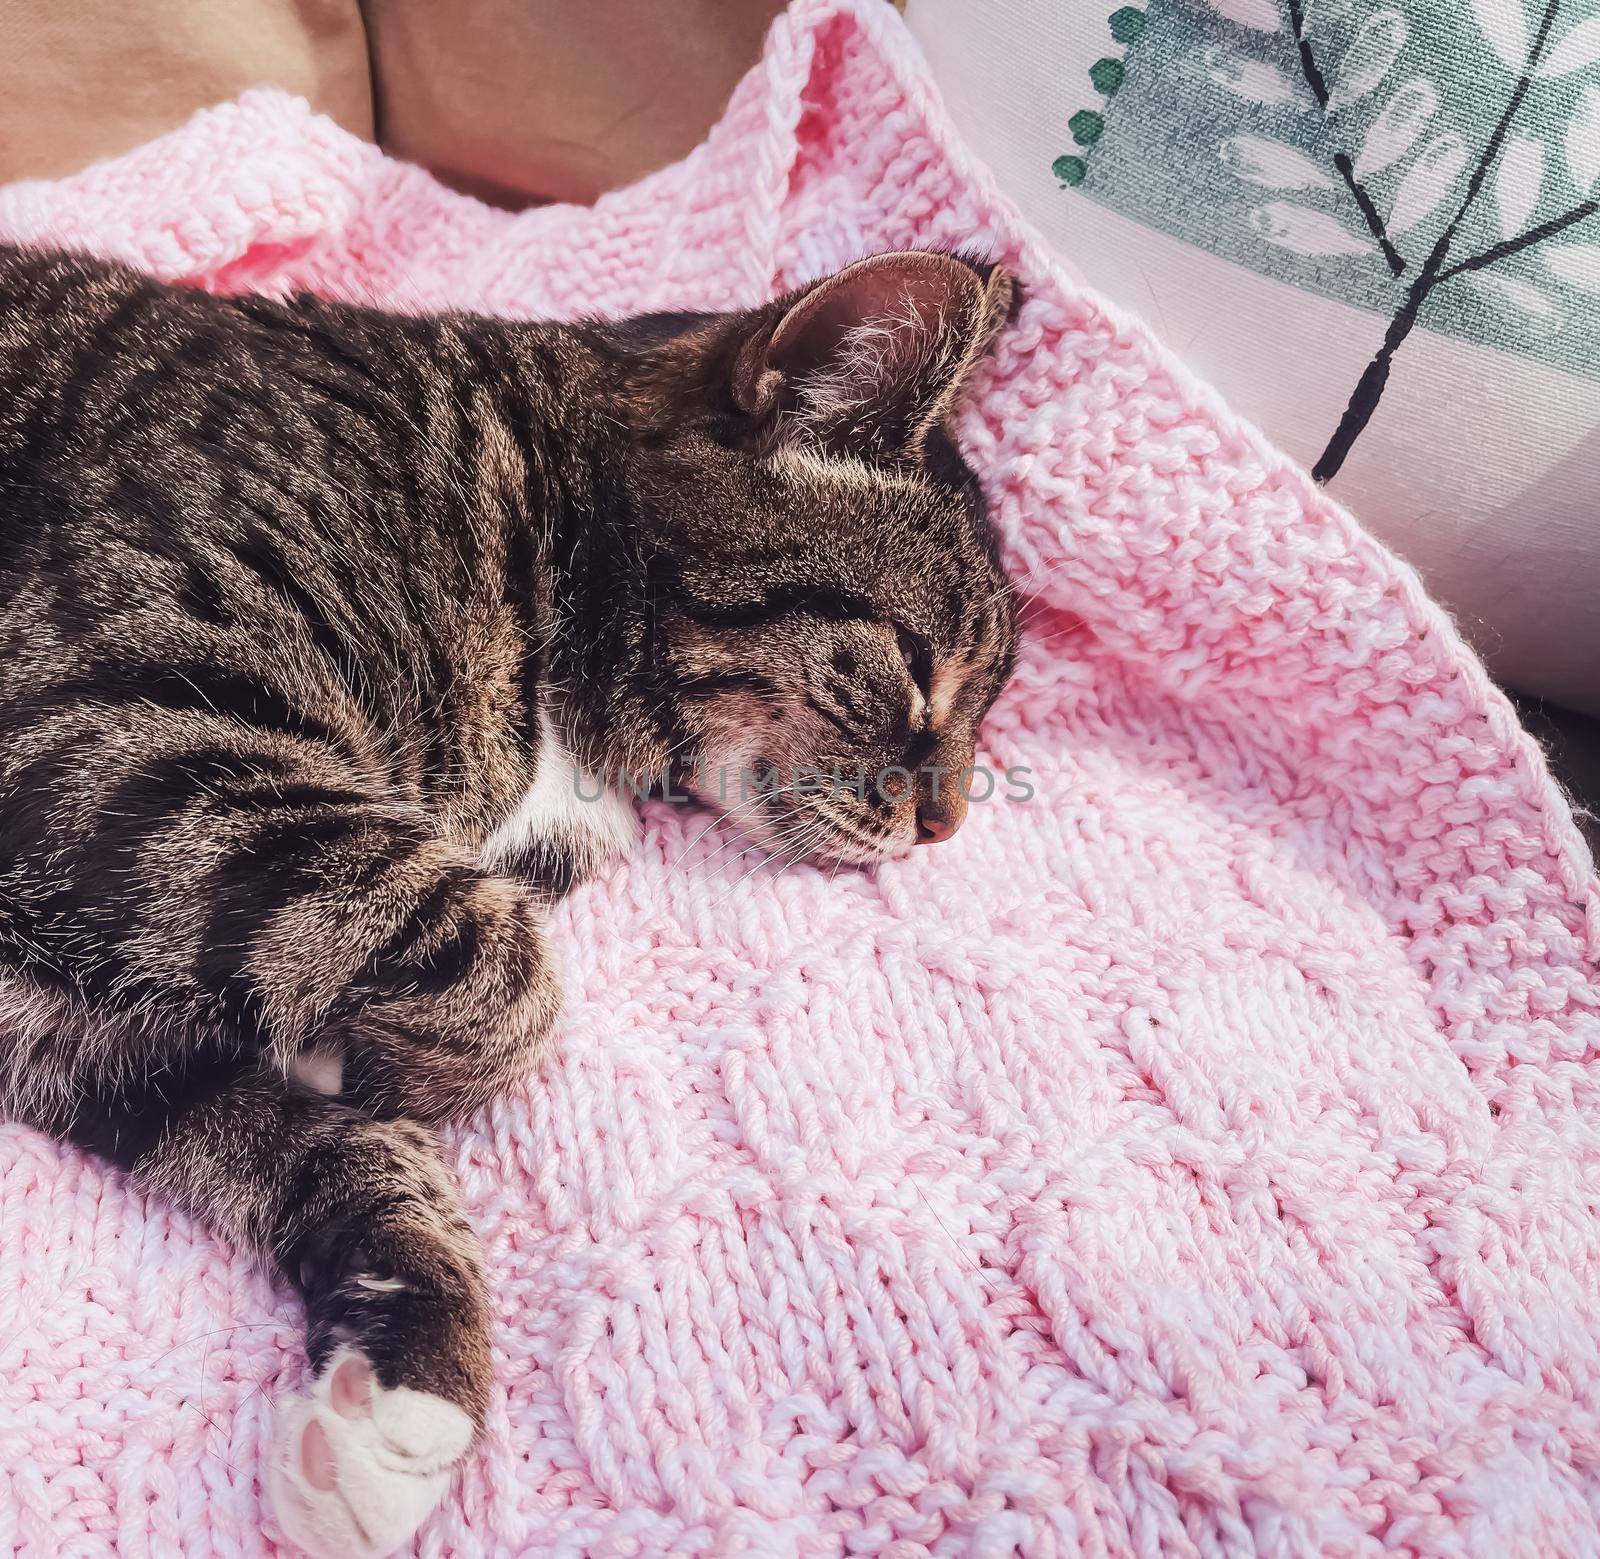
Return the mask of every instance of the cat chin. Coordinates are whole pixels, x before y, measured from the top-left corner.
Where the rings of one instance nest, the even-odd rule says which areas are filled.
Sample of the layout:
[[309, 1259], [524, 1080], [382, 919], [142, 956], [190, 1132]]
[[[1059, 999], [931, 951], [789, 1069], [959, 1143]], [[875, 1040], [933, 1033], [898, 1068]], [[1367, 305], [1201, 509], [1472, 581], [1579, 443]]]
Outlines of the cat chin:
[[[868, 867], [903, 859], [911, 853], [915, 842], [910, 836], [900, 841], [894, 838], [868, 839], [845, 829], [829, 827], [797, 858], [818, 866], [829, 867], [842, 865]], [[792, 838], [795, 823], [793, 819], [763, 819], [751, 826], [750, 831], [766, 847], [780, 852], [785, 839]]]
[[[915, 822], [907, 824], [904, 838], [874, 837], [828, 820], [807, 798], [806, 784], [825, 788], [830, 770], [825, 763], [812, 757], [765, 752], [752, 731], [720, 743], [708, 743], [685, 771], [687, 793], [778, 858], [803, 861], [822, 866], [872, 866], [906, 857], [915, 845]], [[772, 801], [793, 791], [799, 794], [779, 806]], [[807, 847], [795, 856], [795, 841], [805, 839]]]
[[849, 841], [842, 841], [836, 845], [824, 842], [807, 858], [820, 865], [840, 864], [861, 867], [870, 867], [904, 859], [912, 853], [912, 842], [901, 844], [890, 842], [881, 847], [868, 847]]

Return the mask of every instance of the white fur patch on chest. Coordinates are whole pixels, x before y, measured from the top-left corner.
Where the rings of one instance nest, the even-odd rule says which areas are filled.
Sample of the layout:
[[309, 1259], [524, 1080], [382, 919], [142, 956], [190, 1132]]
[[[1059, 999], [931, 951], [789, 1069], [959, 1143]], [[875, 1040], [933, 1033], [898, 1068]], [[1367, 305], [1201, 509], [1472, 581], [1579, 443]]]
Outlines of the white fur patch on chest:
[[579, 767], [546, 718], [541, 715], [538, 759], [534, 780], [511, 814], [495, 828], [483, 847], [482, 858], [486, 867], [501, 867], [528, 853], [559, 853], [570, 857], [578, 877], [631, 850], [638, 834], [638, 820], [632, 801], [622, 792]]

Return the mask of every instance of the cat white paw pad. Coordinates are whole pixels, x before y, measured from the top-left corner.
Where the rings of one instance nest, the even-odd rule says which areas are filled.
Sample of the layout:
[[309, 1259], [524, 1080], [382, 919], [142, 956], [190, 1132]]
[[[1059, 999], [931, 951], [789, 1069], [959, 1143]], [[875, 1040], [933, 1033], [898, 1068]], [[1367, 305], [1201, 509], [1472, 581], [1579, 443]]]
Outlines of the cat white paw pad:
[[347, 1348], [336, 1354], [308, 1394], [284, 1406], [270, 1477], [274, 1510], [289, 1540], [319, 1559], [379, 1559], [406, 1543], [446, 1493], [454, 1468], [469, 1447], [474, 1430], [469, 1414], [441, 1397], [404, 1387], [386, 1389], [379, 1385], [366, 1357]]

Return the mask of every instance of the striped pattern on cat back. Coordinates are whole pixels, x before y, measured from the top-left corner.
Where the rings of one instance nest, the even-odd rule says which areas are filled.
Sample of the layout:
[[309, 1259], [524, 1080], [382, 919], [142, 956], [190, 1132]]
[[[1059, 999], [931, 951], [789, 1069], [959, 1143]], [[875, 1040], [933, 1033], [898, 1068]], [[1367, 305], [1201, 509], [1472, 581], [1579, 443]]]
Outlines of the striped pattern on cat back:
[[[875, 862], [954, 831], [979, 724], [1011, 671], [1012, 602], [982, 498], [949, 433], [959, 392], [1014, 303], [1005, 271], [944, 253], [880, 255], [751, 311], [567, 325], [396, 315], [329, 302], [213, 296], [72, 253], [0, 252], [0, 1102], [7, 1112], [94, 1150], [276, 1264], [305, 1297], [315, 1388], [289, 1411], [275, 1481], [284, 1527], [316, 1552], [381, 1552], [410, 1535], [483, 1422], [490, 1377], [484, 1265], [425, 1127], [472, 1111], [531, 1068], [558, 1006], [544, 925], [550, 902], [632, 842], [631, 787], [738, 772], [760, 777], [745, 820], [775, 853]], [[914, 774], [909, 788], [800, 785], [801, 769]]]

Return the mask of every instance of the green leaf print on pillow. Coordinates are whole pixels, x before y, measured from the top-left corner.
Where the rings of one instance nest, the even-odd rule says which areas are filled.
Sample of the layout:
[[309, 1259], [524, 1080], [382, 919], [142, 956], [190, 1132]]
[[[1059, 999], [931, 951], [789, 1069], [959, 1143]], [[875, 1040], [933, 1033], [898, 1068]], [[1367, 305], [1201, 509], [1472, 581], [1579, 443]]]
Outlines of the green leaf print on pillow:
[[1124, 78], [1125, 68], [1121, 60], [1105, 57], [1096, 62], [1089, 71], [1090, 79], [1096, 90], [1106, 97], [1116, 93]]
[[1100, 113], [1089, 110], [1081, 110], [1071, 116], [1069, 123], [1069, 129], [1074, 139], [1081, 146], [1090, 147], [1099, 139], [1104, 127], [1104, 119]]
[[1052, 164], [1059, 181], [1122, 213], [1246, 267], [1381, 315], [1371, 358], [1314, 472], [1321, 480], [1333, 476], [1381, 402], [1395, 355], [1416, 327], [1531, 356], [1579, 375], [1600, 375], [1600, 0], [1150, 0], [1112, 12], [1108, 26], [1126, 54], [1098, 61], [1089, 74], [1105, 103], [1066, 120], [1080, 150]]
[[1144, 11], [1134, 6], [1124, 6], [1109, 17], [1109, 27], [1111, 35], [1117, 43], [1127, 46], [1137, 41], [1143, 32], [1145, 21]]
[[[1089, 169], [1086, 153], [1099, 139], [1104, 129], [1104, 114], [1096, 110], [1085, 108], [1072, 113], [1067, 122], [1067, 128], [1081, 152], [1059, 156], [1052, 162], [1052, 172], [1064, 187], [1078, 187], [1084, 183]], [[1126, 47], [1142, 37], [1146, 15], [1140, 7], [1128, 5], [1116, 10], [1107, 19], [1108, 32], [1115, 42]], [[1109, 99], [1120, 89], [1125, 78], [1125, 65], [1121, 59], [1109, 55], [1099, 58], [1088, 71], [1091, 86], [1104, 98]]]

